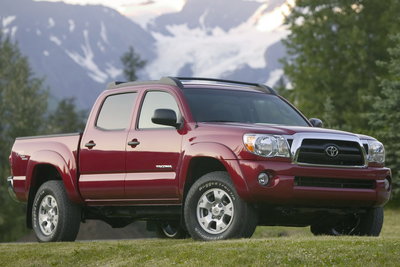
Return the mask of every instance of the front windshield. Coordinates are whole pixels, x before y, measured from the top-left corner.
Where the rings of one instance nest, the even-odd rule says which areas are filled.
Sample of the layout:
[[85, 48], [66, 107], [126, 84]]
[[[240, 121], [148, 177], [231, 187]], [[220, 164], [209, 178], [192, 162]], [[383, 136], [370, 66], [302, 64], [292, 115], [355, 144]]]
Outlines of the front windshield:
[[236, 90], [189, 88], [183, 90], [188, 102], [195, 120], [198, 122], [229, 122], [252, 123], [260, 123], [284, 125], [297, 126], [310, 126], [301, 115], [289, 105], [277, 96], [263, 93]]

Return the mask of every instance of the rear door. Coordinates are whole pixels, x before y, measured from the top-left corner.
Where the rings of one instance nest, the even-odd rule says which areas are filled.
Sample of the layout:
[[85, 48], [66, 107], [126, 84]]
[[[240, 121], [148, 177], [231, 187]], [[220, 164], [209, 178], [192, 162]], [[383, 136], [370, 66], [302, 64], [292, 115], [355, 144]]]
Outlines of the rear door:
[[101, 105], [97, 114], [93, 114], [94, 118], [89, 121], [81, 142], [79, 162], [80, 173], [79, 184], [80, 191], [83, 198], [88, 200], [93, 199], [122, 199], [124, 195], [125, 165], [126, 157], [126, 144], [127, 136], [132, 118], [137, 94], [136, 92], [127, 92], [125, 93], [113, 94], [106, 97]]
[[139, 117], [135, 127], [128, 133], [128, 142], [132, 142], [127, 147], [127, 155], [126, 166], [127, 174], [125, 184], [125, 194], [127, 199], [135, 199], [139, 202], [149, 202], [149, 200], [155, 200], [159, 203], [173, 203], [178, 201], [178, 185], [177, 172], [179, 166], [181, 151], [182, 134], [176, 128], [152, 123], [151, 119], [154, 114], [155, 109], [171, 109], [175, 111], [179, 121], [182, 114], [174, 95], [166, 91], [160, 90], [148, 90], [144, 95], [140, 110]]

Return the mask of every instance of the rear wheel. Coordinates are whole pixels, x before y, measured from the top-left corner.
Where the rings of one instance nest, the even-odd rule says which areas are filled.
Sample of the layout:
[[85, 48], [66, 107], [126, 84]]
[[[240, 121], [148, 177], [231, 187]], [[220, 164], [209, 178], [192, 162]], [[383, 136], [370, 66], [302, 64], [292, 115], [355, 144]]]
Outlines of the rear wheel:
[[323, 223], [325, 224], [315, 224], [311, 226], [311, 232], [315, 235], [331, 235], [335, 236], [346, 235], [369, 236], [379, 236], [382, 228], [384, 217], [384, 212], [382, 206], [381, 207], [368, 209], [365, 213], [353, 214], [347, 216], [338, 221], [333, 224]]
[[186, 227], [193, 239], [202, 240], [217, 240], [235, 238], [251, 237], [257, 225], [257, 216], [255, 210], [250, 204], [245, 202], [239, 197], [229, 176], [226, 172], [211, 172], [203, 176], [193, 184], [188, 193], [185, 201], [184, 212]]
[[69, 200], [62, 181], [48, 181], [41, 186], [37, 192], [33, 202], [32, 213], [32, 225], [38, 241], [43, 242], [70, 241], [74, 241], [78, 233], [81, 219], [81, 208]]

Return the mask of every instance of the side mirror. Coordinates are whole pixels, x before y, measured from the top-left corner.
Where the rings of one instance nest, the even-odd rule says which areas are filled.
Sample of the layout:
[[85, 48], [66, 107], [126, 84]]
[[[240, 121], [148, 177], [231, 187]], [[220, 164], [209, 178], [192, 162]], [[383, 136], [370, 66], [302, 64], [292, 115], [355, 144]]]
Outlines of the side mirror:
[[321, 120], [317, 118], [310, 118], [309, 120], [313, 127], [318, 127], [322, 128], [323, 127], [323, 123], [322, 120]]
[[171, 126], [176, 128], [179, 127], [180, 124], [177, 123], [177, 116], [174, 110], [168, 109], [156, 109], [153, 116], [151, 120], [152, 120], [153, 123], [162, 125]]

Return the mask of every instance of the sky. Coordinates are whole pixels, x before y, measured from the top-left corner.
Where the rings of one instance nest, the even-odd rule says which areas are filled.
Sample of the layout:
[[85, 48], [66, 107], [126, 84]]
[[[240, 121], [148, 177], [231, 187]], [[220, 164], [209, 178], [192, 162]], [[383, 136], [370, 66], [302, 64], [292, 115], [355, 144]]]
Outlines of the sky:
[[145, 26], [148, 21], [157, 16], [164, 13], [177, 12], [181, 10], [185, 4], [185, 0], [120, 0], [34, 0], [37, 1], [48, 1], [55, 2], [62, 1], [66, 3], [73, 4], [78, 4], [82, 5], [91, 4], [98, 4], [110, 7], [125, 15], [141, 25]]

